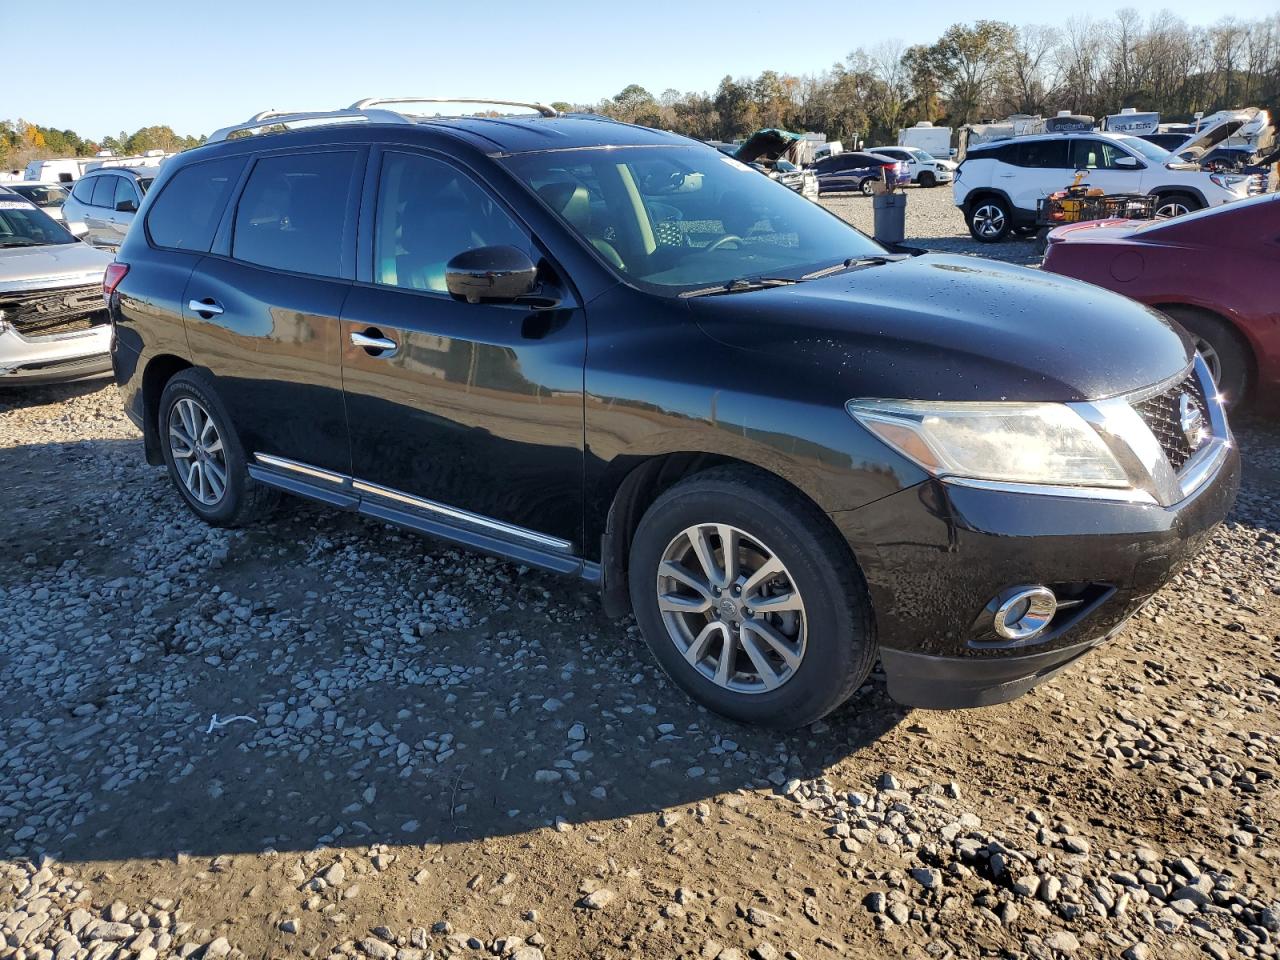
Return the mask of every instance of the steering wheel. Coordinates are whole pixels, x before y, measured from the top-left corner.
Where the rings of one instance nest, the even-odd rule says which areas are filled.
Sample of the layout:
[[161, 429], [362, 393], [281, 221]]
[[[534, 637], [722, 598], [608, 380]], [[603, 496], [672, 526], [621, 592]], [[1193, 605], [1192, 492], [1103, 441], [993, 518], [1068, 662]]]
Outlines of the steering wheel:
[[741, 236], [730, 234], [726, 234], [715, 241], [706, 247], [703, 252], [712, 252], [729, 242], [735, 242], [740, 246], [743, 242]]

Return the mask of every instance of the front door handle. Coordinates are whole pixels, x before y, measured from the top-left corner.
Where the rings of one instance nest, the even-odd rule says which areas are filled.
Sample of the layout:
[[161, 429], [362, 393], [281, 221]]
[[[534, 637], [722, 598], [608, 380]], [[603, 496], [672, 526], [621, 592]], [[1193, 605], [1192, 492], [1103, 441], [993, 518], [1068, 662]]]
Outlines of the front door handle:
[[187, 305], [189, 310], [199, 314], [206, 318], [223, 314], [224, 310], [218, 303], [211, 298], [206, 298], [202, 300], [191, 299]]
[[396, 341], [382, 336], [376, 328], [371, 328], [363, 332], [351, 332], [350, 337], [351, 343], [355, 346], [363, 348], [371, 355], [385, 358], [392, 356], [398, 348]]

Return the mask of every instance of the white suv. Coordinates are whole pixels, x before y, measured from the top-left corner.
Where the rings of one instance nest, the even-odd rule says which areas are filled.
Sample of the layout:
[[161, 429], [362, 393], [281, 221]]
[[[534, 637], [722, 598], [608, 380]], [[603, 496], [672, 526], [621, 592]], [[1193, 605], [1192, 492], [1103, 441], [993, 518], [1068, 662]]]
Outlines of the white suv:
[[931, 187], [952, 181], [956, 165], [948, 160], [941, 160], [918, 148], [898, 146], [868, 148], [867, 152], [906, 163], [909, 181], [924, 187]]
[[1000, 242], [1010, 231], [1035, 232], [1037, 201], [1072, 184], [1077, 170], [1087, 170], [1084, 182], [1109, 194], [1151, 194], [1158, 197], [1156, 216], [1167, 217], [1243, 199], [1260, 189], [1252, 176], [1202, 171], [1197, 165], [1180, 162], [1173, 154], [1138, 137], [1098, 133], [1027, 136], [981, 144], [969, 150], [956, 173], [953, 188], [955, 204], [964, 212], [972, 237], [983, 242]]

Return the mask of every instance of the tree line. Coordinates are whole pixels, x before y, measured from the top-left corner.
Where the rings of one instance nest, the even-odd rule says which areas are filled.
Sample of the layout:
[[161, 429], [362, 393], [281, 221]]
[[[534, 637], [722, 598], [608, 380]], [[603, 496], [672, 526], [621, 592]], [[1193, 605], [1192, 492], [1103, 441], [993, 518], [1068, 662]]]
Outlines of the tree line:
[[118, 156], [137, 156], [155, 148], [170, 154], [199, 145], [206, 138], [178, 135], [167, 125], [143, 127], [131, 134], [122, 130], [118, 136], [107, 136], [98, 141], [84, 138], [71, 129], [60, 130], [20, 120], [0, 120], [0, 170], [20, 169], [32, 160], [60, 157], [93, 156], [101, 150], [108, 149]]
[[1017, 26], [992, 20], [953, 24], [934, 43], [909, 46], [894, 40], [855, 50], [843, 61], [815, 74], [795, 75], [768, 70], [749, 78], [725, 77], [714, 92], [682, 92], [670, 88], [655, 96], [638, 83], [628, 86], [616, 96], [594, 104], [555, 104], [559, 109], [584, 110], [705, 139], [733, 140], [766, 126], [823, 132], [832, 139], [895, 143], [898, 129], [923, 120], [951, 127], [1023, 113], [1049, 116], [1061, 110], [1101, 117], [1129, 107], [1160, 112], [1164, 121], [1190, 120], [1195, 112], [1250, 106], [1264, 107], [1280, 120], [1280, 14], [1256, 20], [1225, 18], [1210, 26], [1193, 26], [1165, 12], [1146, 19], [1127, 7], [1109, 19], [1071, 18], [1062, 26]]

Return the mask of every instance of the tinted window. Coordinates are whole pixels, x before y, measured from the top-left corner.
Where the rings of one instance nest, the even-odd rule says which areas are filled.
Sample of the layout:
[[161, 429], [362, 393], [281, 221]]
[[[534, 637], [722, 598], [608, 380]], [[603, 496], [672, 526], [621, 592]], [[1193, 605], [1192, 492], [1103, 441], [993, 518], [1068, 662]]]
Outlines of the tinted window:
[[147, 218], [147, 230], [152, 242], [158, 246], [203, 252], [208, 251], [227, 200], [246, 162], [243, 158], [235, 157], [192, 164], [181, 169], [170, 179], [152, 205]]
[[254, 166], [237, 207], [231, 256], [248, 262], [279, 269], [332, 277], [343, 276], [342, 264], [349, 196], [357, 154], [345, 151], [287, 155], [262, 158]]
[[1017, 144], [1016, 161], [1018, 166], [1034, 168], [1065, 168], [1067, 164], [1067, 144], [1061, 140], [1039, 140]]
[[113, 175], [104, 175], [92, 179], [93, 185], [93, 193], [90, 203], [94, 206], [110, 208], [114, 207], [114, 198], [116, 182], [119, 178]]
[[139, 202], [139, 196], [132, 183], [127, 177], [116, 177], [116, 186], [112, 206], [117, 209], [122, 202], [129, 202], [133, 204], [135, 210]]
[[390, 153], [383, 159], [375, 224], [376, 282], [410, 289], [446, 292], [445, 264], [457, 254], [482, 246], [511, 245], [533, 253], [527, 235], [480, 186], [448, 163], [417, 155]]
[[71, 192], [73, 197], [82, 203], [90, 204], [94, 185], [94, 180], [90, 179], [81, 179], [75, 183]]

